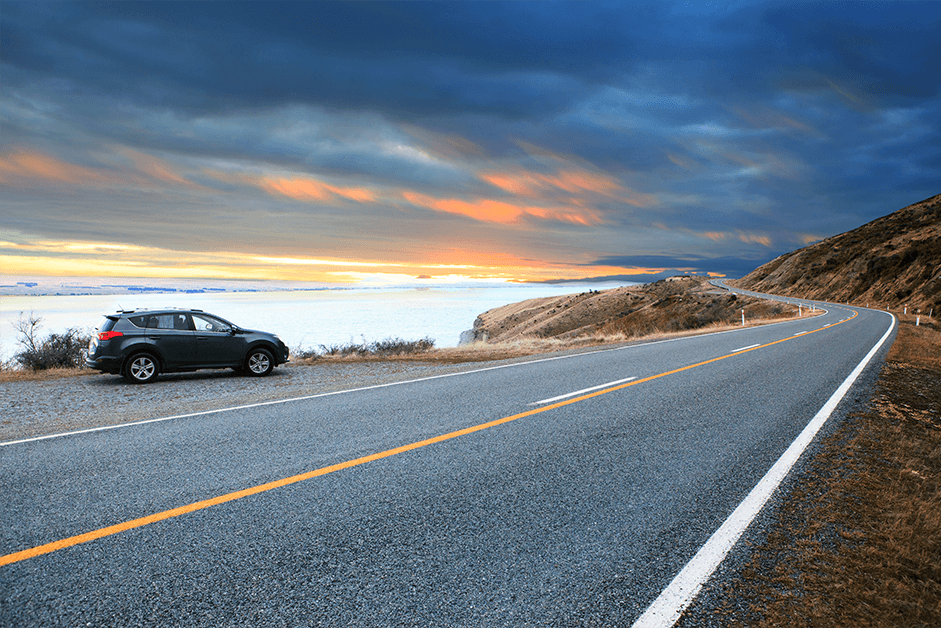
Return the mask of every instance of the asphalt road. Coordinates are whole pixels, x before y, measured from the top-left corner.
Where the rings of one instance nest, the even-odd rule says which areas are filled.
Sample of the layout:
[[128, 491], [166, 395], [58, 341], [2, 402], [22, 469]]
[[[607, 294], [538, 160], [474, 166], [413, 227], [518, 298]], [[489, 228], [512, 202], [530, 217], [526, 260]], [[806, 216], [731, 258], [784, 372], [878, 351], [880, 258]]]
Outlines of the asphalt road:
[[752, 489], [887, 330], [893, 320], [886, 313], [829, 305], [827, 314], [763, 327], [593, 352], [399, 384], [0, 447], [2, 537], [0, 541], [0, 623], [6, 626], [631, 626]]

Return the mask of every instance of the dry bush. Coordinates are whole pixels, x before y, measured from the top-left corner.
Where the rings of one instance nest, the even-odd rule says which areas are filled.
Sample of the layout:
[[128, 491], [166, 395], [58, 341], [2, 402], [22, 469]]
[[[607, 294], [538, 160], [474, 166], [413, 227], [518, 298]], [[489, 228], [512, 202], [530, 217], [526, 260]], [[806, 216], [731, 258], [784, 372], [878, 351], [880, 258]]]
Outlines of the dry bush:
[[310, 362], [323, 359], [353, 360], [358, 359], [382, 359], [408, 357], [426, 354], [434, 348], [434, 340], [428, 337], [419, 340], [409, 341], [398, 338], [390, 338], [378, 341], [357, 343], [352, 341], [345, 344], [329, 345], [320, 345], [320, 350], [303, 349], [299, 348], [292, 350], [293, 359], [305, 362]]
[[91, 337], [76, 328], [71, 328], [62, 333], [54, 333], [39, 339], [39, 330], [41, 326], [42, 318], [32, 314], [25, 318], [21, 312], [19, 320], [15, 325], [20, 351], [14, 355], [14, 361], [23, 368], [34, 371], [69, 368], [80, 368], [84, 366], [85, 351]]

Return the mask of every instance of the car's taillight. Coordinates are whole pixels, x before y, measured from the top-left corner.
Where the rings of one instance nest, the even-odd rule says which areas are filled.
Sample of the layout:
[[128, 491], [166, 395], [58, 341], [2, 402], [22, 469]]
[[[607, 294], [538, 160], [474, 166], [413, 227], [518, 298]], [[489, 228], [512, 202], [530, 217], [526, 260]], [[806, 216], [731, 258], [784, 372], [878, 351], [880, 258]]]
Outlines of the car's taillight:
[[113, 331], [107, 332], [100, 332], [98, 335], [98, 340], [103, 341], [109, 340], [115, 337], [123, 336], [123, 332]]

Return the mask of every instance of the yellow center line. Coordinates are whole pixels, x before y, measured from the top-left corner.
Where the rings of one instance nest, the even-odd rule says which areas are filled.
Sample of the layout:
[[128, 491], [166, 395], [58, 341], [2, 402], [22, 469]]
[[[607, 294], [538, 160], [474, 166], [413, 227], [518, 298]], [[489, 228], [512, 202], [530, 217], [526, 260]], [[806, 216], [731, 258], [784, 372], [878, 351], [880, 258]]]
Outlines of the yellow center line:
[[[797, 338], [802, 338], [828, 327], [822, 327], [801, 336], [792, 336], [676, 369], [629, 382], [542, 407], [383, 451], [285, 478], [164, 511], [16, 552], [0, 556], [0, 566], [11, 564], [105, 537], [225, 503], [280, 488], [317, 477], [322, 476], [477, 432], [640, 384], [771, 346]], [[855, 310], [853, 316], [846, 320], [854, 318], [858, 314]]]

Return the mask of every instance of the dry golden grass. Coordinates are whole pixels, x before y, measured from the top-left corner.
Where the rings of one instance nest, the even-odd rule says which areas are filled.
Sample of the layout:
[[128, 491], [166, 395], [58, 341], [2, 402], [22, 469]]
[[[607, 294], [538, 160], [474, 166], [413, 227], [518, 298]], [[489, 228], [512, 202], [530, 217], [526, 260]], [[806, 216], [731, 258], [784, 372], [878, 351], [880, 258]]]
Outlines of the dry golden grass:
[[97, 374], [97, 371], [74, 368], [55, 368], [51, 369], [35, 371], [26, 369], [6, 369], [0, 370], [0, 383], [11, 382], [42, 381], [65, 378], [89, 376]]
[[[941, 360], [941, 333], [930, 327], [914, 327], [914, 321], [904, 320], [889, 353], [870, 409], [854, 416], [838, 432], [826, 439], [808, 474], [784, 506], [781, 518], [742, 574], [742, 580], [718, 610], [725, 616], [724, 625], [842, 627], [941, 626]], [[744, 618], [738, 610], [745, 599], [750, 612]]]
[[904, 329], [904, 339], [897, 340], [893, 346], [888, 357], [890, 361], [921, 367], [941, 370], [941, 346], [939, 346], [939, 328], [936, 320], [925, 317], [919, 317], [919, 326], [915, 327], [916, 315], [900, 315], [900, 329]]
[[630, 338], [708, 328], [714, 325], [738, 325], [743, 309], [748, 325], [762, 319], [797, 316], [798, 308], [790, 305], [732, 294], [712, 286], [705, 277], [682, 276], [648, 284], [524, 301], [492, 309], [480, 315], [474, 325], [475, 336], [491, 342], [503, 342], [526, 338], [576, 339], [622, 335]]

